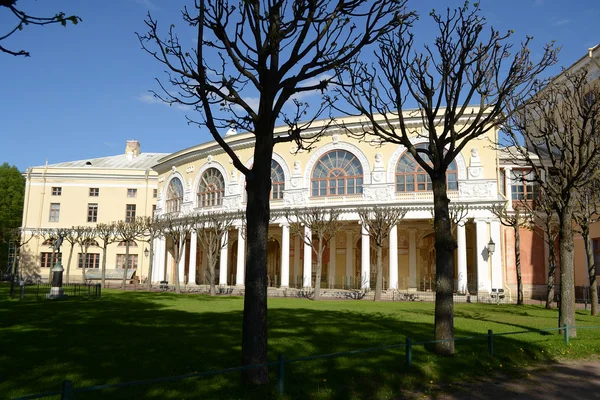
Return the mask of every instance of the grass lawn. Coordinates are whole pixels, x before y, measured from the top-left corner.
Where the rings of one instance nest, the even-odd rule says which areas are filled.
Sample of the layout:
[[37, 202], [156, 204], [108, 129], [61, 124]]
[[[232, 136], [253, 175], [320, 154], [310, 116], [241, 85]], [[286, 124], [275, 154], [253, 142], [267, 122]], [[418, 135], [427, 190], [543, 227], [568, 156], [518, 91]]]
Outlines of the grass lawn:
[[[8, 286], [0, 285], [0, 399], [59, 389], [61, 381], [68, 378], [78, 387], [145, 379], [239, 366], [243, 300], [236, 297], [215, 297], [159, 293], [104, 291], [101, 300], [73, 299], [61, 301], [21, 301], [8, 299]], [[531, 363], [547, 362], [562, 358], [580, 358], [600, 354], [600, 329], [580, 329], [568, 348], [559, 333], [533, 333], [495, 337], [495, 358], [488, 355], [486, 338], [458, 341], [454, 357], [436, 357], [429, 346], [417, 345], [413, 346], [413, 368], [409, 371], [404, 364], [404, 348], [371, 352], [337, 358], [286, 364], [286, 394], [288, 399], [378, 399], [399, 398], [402, 389], [416, 388], [427, 391], [429, 385], [469, 380], [498, 371], [513, 373]], [[415, 342], [433, 339], [434, 304], [412, 302], [378, 303], [367, 301], [312, 301], [301, 299], [269, 299], [269, 359], [275, 361], [280, 353], [288, 359], [299, 357], [402, 343], [410, 336]], [[275, 398], [276, 367], [271, 369], [272, 384], [265, 388], [245, 388], [240, 386], [238, 372], [211, 377], [78, 394], [74, 398], [227, 399], [254, 399]], [[558, 311], [532, 306], [457, 304], [455, 308], [456, 337], [484, 334], [491, 328], [495, 333], [557, 327]], [[590, 317], [589, 312], [577, 311], [578, 326], [600, 326], [600, 319]]]

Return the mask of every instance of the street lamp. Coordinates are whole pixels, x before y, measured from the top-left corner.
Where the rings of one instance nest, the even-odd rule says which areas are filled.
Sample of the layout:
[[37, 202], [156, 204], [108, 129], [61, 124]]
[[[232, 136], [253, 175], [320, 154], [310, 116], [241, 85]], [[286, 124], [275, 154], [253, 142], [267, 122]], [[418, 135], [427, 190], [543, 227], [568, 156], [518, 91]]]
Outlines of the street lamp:
[[146, 248], [145, 247], [144, 254], [147, 259], [149, 255], [149, 251], [148, 248]]
[[487, 249], [490, 256], [495, 252], [495, 244], [492, 239], [491, 237], [490, 240], [487, 245]]

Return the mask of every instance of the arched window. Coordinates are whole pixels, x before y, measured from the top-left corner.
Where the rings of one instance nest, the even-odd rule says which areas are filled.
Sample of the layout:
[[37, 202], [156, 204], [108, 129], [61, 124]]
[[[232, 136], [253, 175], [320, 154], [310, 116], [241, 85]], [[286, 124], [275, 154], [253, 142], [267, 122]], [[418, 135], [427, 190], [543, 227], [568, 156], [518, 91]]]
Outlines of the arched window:
[[[396, 169], [396, 192], [432, 191], [432, 183], [428, 173], [422, 168], [410, 153], [405, 152], [398, 162]], [[458, 190], [457, 175], [457, 167], [455, 161], [452, 161], [447, 170], [446, 175], [447, 190]], [[418, 154], [431, 165], [429, 158], [425, 153]], [[426, 144], [419, 144], [414, 147], [420, 148], [424, 148]]]
[[205, 207], [218, 206], [222, 205], [225, 188], [224, 178], [217, 168], [208, 168], [202, 175], [199, 183], [197, 195], [197, 201], [198, 207]]
[[273, 160], [272, 159], [271, 166], [271, 177], [272, 185], [271, 194], [272, 192], [271, 199], [276, 200], [283, 199], [283, 191], [285, 188], [285, 180], [283, 170], [279, 163]]
[[334, 150], [323, 155], [317, 162], [313, 170], [311, 180], [311, 196], [315, 197], [349, 195], [362, 194], [363, 188], [363, 172], [361, 162], [351, 153], [344, 150]]
[[181, 206], [183, 199], [183, 186], [181, 180], [178, 178], [173, 178], [170, 182], [167, 190], [166, 205], [166, 212], [171, 213], [180, 212]]

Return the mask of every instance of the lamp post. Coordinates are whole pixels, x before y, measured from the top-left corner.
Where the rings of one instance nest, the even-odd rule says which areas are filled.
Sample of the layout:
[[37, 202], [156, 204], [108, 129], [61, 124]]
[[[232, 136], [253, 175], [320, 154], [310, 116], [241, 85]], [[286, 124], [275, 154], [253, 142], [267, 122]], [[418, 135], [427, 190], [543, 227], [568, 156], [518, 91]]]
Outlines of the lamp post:
[[148, 248], [146, 248], [145, 247], [144, 254], [147, 259], [149, 255], [149, 251]]
[[490, 260], [491, 270], [491, 282], [492, 290], [494, 289], [493, 280], [493, 275], [494, 277], [493, 270], [493, 260], [492, 256], [495, 251], [495, 244], [490, 236], [490, 239], [487, 245], [488, 256]]
[[[62, 287], [63, 281], [63, 275], [64, 269], [60, 260], [60, 258], [51, 270], [52, 274], [51, 281], [51, 285], [50, 293], [45, 296], [50, 299], [55, 299], [65, 297], [64, 292]], [[60, 247], [62, 243], [64, 237], [60, 233], [53, 246], [56, 251], [56, 255], [60, 254]]]

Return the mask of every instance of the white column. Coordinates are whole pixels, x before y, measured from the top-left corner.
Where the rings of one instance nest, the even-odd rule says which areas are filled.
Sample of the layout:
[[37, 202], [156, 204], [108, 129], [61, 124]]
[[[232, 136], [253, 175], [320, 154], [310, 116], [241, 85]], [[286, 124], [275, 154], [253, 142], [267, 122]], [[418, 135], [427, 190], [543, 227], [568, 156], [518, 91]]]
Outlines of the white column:
[[196, 281], [197, 261], [196, 256], [197, 258], [197, 234], [195, 230], [192, 230], [191, 234], [190, 243], [189, 271], [188, 282], [192, 285], [196, 285]]
[[185, 283], [185, 254], [186, 252], [185, 239], [181, 239], [185, 241], [184, 242], [181, 247], [180, 251], [179, 270], [179, 281], [181, 284]]
[[459, 223], [457, 226], [457, 264], [458, 262], [457, 270], [458, 274], [457, 281], [457, 287], [456, 289], [457, 293], [467, 293], [468, 289], [467, 287], [468, 283], [467, 274], [467, 264], [466, 241], [466, 229], [464, 224]]
[[328, 277], [329, 287], [334, 287], [335, 285], [336, 258], [337, 247], [336, 240], [335, 236], [329, 241], [330, 253], [330, 259], [328, 271]]
[[225, 231], [221, 239], [221, 245], [222, 247], [220, 253], [220, 268], [219, 281], [219, 285], [227, 285], [228, 263], [228, 233], [229, 232]]
[[391, 227], [389, 235], [389, 289], [393, 290], [398, 289], [398, 247], [397, 228], [397, 224]]
[[495, 244], [495, 250], [492, 255], [491, 266], [491, 282], [492, 288], [503, 288], [504, 284], [503, 280], [503, 276], [501, 242], [501, 236], [500, 221], [496, 220], [492, 220], [490, 223], [490, 230], [491, 238]]
[[155, 240], [153, 264], [153, 273], [152, 282], [158, 282], [164, 280], [165, 274], [165, 254], [166, 240], [163, 238], [159, 238]]
[[244, 283], [245, 277], [245, 249], [246, 251], [245, 240], [243, 234], [243, 229], [241, 225], [238, 228], [237, 253], [237, 259], [236, 282], [236, 286], [244, 286], [245, 282]]
[[282, 237], [281, 260], [281, 281], [280, 285], [285, 288], [289, 287], [289, 261], [290, 239], [290, 229], [288, 224], [284, 223], [282, 226]]
[[172, 276], [173, 268], [173, 257], [172, 252], [165, 249], [166, 253], [166, 257], [165, 276], [165, 280], [172, 284], [174, 283], [174, 277]]
[[[346, 263], [345, 274], [347, 279], [351, 278], [354, 274], [353, 273], [353, 249], [354, 245], [353, 236], [353, 231], [349, 230], [346, 233]], [[348, 283], [351, 284], [351, 281]]]
[[312, 243], [312, 234], [311, 229], [307, 226], [305, 226], [304, 233], [305, 236], [304, 241], [304, 263], [303, 280], [302, 287], [312, 287], [312, 247], [306, 242]]
[[370, 237], [369, 233], [364, 225], [361, 225], [361, 283], [361, 288], [366, 289], [370, 288]]
[[476, 249], [477, 271], [477, 292], [491, 292], [491, 285], [489, 271], [488, 254], [487, 245], [489, 238], [488, 226], [485, 220], [479, 219], [475, 220], [476, 228]]
[[297, 285], [297, 281], [298, 277], [300, 274], [300, 246], [301, 240], [300, 236], [296, 234], [294, 237], [294, 272], [293, 281], [295, 286]]
[[413, 290], [417, 290], [418, 285], [417, 278], [417, 269], [416, 262], [417, 258], [416, 235], [416, 231], [413, 227], [408, 229], [409, 241], [409, 282], [408, 287]]
[[500, 184], [504, 184], [505, 190], [505, 195], [507, 199], [507, 208], [510, 212], [511, 211], [513, 210], [512, 201], [511, 171], [511, 167], [505, 167], [504, 170], [504, 182], [500, 182]]

